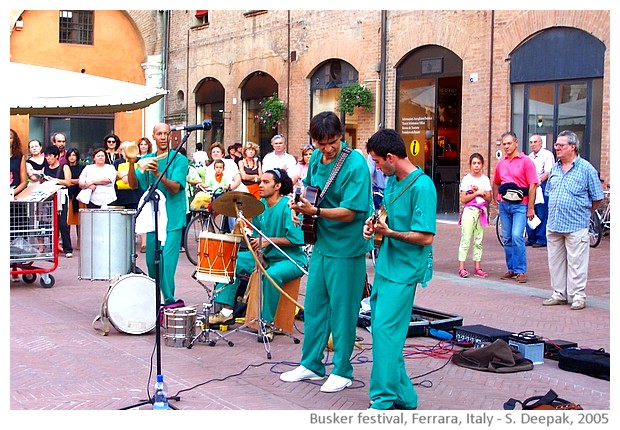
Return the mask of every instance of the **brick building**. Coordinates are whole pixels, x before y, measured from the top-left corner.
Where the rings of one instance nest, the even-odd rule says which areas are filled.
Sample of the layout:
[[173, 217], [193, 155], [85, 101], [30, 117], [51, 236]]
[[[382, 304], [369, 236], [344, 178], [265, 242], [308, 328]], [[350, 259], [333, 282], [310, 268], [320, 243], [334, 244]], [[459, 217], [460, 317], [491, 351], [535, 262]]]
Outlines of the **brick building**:
[[[278, 132], [288, 136], [289, 152], [298, 155], [302, 146], [308, 142], [307, 130], [311, 116], [323, 110], [336, 110], [340, 89], [351, 83], [365, 84], [372, 92], [372, 111], [356, 108], [353, 115], [344, 115], [347, 142], [360, 149], [379, 125], [398, 129], [407, 144], [411, 158], [436, 179], [441, 212], [457, 212], [456, 183], [468, 170], [468, 155], [478, 151], [485, 156], [490, 175], [497, 160], [499, 137], [505, 130], [514, 130], [526, 152], [529, 134], [540, 133], [551, 151], [558, 132], [566, 128], [577, 132], [582, 142], [581, 154], [596, 166], [605, 180], [609, 178], [609, 148], [610, 22], [609, 11], [304, 11], [298, 10], [215, 11], [171, 10], [168, 57], [167, 86], [171, 94], [166, 103], [167, 120], [199, 124], [205, 118], [213, 119], [214, 129], [196, 137], [208, 144], [217, 140], [228, 144], [250, 140], [261, 144], [261, 152], [270, 151], [269, 138]], [[276, 93], [287, 106], [286, 118], [276, 130], [261, 128], [255, 118], [263, 98]]]
[[[132, 45], [140, 55], [121, 59], [112, 49], [97, 56], [100, 61], [114, 60], [124, 66], [161, 61], [161, 80], [168, 91], [161, 119], [174, 125], [197, 124], [208, 118], [214, 123], [211, 131], [191, 133], [187, 152], [193, 152], [197, 139], [207, 145], [219, 140], [227, 146], [235, 142], [253, 141], [260, 145], [262, 155], [270, 150], [269, 138], [278, 132], [287, 135], [289, 152], [297, 155], [309, 139], [307, 133], [310, 117], [323, 110], [339, 111], [337, 102], [341, 88], [359, 82], [373, 94], [370, 111], [355, 107], [353, 115], [343, 114], [347, 143], [363, 150], [367, 138], [380, 127], [396, 128], [407, 143], [410, 158], [437, 181], [439, 212], [458, 212], [457, 188], [459, 179], [468, 171], [468, 156], [473, 152], [481, 152], [487, 161], [487, 174], [491, 175], [497, 161], [499, 137], [505, 130], [515, 130], [524, 151], [530, 151], [526, 141], [532, 133], [542, 134], [547, 148], [552, 150], [557, 133], [565, 128], [575, 131], [582, 141], [581, 154], [592, 162], [608, 182], [610, 173], [610, 10], [507, 11], [481, 10], [444, 11], [314, 10], [177, 10], [169, 11], [108, 11], [139, 36]], [[261, 127], [256, 119], [263, 99], [275, 93], [286, 105], [286, 115], [276, 129]], [[108, 33], [108, 47], [121, 46], [133, 39], [118, 31]], [[67, 60], [63, 56], [48, 59], [57, 66]], [[115, 114], [114, 122], [121, 122], [123, 114]], [[176, 132], [173, 137], [178, 143], [182, 133]]]

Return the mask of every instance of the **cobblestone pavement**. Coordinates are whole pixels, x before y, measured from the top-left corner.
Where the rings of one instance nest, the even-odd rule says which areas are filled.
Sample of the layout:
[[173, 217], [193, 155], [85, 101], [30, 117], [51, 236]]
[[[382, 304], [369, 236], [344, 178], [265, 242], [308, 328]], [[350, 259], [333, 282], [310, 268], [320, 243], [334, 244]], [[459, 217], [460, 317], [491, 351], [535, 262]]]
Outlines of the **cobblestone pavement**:
[[[112, 328], [108, 336], [103, 336], [91, 326], [111, 282], [79, 279], [81, 252], [78, 248], [71, 260], [60, 255], [53, 288], [42, 288], [38, 283], [10, 283], [10, 410], [114, 410], [134, 406], [147, 398], [149, 380], [152, 388], [156, 366], [155, 331], [140, 335], [125, 334]], [[610, 349], [610, 239], [605, 237], [600, 246], [591, 250], [587, 306], [584, 310], [573, 311], [567, 306], [542, 307], [541, 302], [550, 295], [546, 250], [528, 248], [528, 284], [499, 279], [505, 270], [503, 251], [494, 234], [494, 227], [488, 227], [484, 241], [483, 267], [489, 274], [488, 278], [459, 278], [456, 258], [460, 229], [453, 223], [440, 222], [435, 242], [435, 274], [428, 287], [417, 292], [415, 305], [445, 313], [462, 316], [464, 325], [480, 324], [513, 332], [530, 330], [545, 338], [572, 341], [583, 347]], [[267, 349], [254, 335], [243, 332], [224, 333], [234, 346], [219, 340], [213, 347], [199, 341], [191, 349], [160, 344], [161, 368], [172, 395], [179, 395], [180, 401], [170, 401], [177, 409], [222, 411], [241, 410], [259, 411], [288, 410], [354, 411], [368, 408], [368, 384], [372, 358], [371, 335], [365, 328], [357, 328], [361, 349], [353, 350], [354, 384], [340, 393], [328, 394], [319, 391], [319, 384], [310, 382], [283, 383], [277, 375], [294, 367], [300, 358], [301, 345], [286, 336], [277, 336]], [[561, 370], [555, 361], [547, 360], [530, 371], [510, 374], [495, 374], [458, 367], [449, 361], [453, 348], [429, 336], [409, 337], [404, 352], [410, 377], [417, 385], [420, 411], [500, 411], [504, 402], [511, 397], [520, 399], [554, 390], [562, 397], [581, 404], [587, 410], [610, 410], [610, 382]], [[205, 288], [191, 276], [195, 268], [182, 254], [177, 271], [177, 296], [189, 304], [201, 305], [207, 298]], [[296, 319], [294, 336], [303, 340], [303, 322]], [[138, 254], [137, 266], [145, 269], [144, 254]], [[76, 412], [69, 415], [71, 421], [87, 418]], [[298, 301], [303, 304], [305, 281], [304, 276]], [[89, 419], [89, 425], [102, 426], [105, 422]], [[370, 280], [373, 274], [372, 260], [367, 259]], [[46, 415], [28, 414], [29, 418], [45, 419]], [[193, 419], [190, 425], [210, 425]], [[276, 420], [270, 427], [282, 425]], [[135, 409], [149, 409], [148, 404]], [[218, 413], [209, 417], [223, 417]]]

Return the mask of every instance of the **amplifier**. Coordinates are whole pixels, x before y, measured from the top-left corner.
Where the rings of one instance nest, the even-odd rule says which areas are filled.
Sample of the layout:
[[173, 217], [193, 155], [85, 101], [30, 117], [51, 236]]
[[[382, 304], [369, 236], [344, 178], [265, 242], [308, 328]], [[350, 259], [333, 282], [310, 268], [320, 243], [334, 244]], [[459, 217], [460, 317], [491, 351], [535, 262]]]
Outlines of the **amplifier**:
[[535, 335], [533, 331], [524, 331], [510, 336], [508, 343], [511, 347], [516, 348], [523, 357], [530, 360], [535, 364], [544, 364], [544, 342], [542, 337]]
[[475, 345], [481, 343], [491, 343], [498, 339], [503, 339], [507, 344], [509, 337], [514, 333], [511, 332], [482, 325], [470, 325], [468, 326], [460, 326], [454, 328], [454, 340], [457, 342], [470, 342]]

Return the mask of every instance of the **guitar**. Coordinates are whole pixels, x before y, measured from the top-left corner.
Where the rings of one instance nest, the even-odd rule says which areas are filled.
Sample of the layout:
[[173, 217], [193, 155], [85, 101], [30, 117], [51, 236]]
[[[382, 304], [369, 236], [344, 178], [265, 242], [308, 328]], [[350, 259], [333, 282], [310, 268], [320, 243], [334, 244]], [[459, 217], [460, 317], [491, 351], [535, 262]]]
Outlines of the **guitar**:
[[[378, 208], [372, 217], [372, 223], [375, 224], [380, 220], [385, 222], [387, 218], [387, 213], [383, 205]], [[374, 246], [377, 250], [381, 247], [383, 240], [383, 235], [375, 232], [374, 235]]]
[[[313, 218], [309, 215], [303, 215], [302, 225], [301, 226], [304, 233], [304, 242], [307, 244], [312, 245], [316, 243], [317, 235], [317, 220]], [[304, 196], [311, 204], [315, 206], [318, 204], [318, 200], [320, 192], [318, 187], [307, 186], [305, 190], [305, 194]]]

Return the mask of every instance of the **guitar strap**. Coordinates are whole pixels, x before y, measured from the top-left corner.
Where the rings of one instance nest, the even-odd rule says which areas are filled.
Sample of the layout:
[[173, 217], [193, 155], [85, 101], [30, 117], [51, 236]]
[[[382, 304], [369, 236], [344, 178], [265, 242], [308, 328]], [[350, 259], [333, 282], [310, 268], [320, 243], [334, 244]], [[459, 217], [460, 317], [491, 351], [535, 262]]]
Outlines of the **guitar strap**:
[[417, 175], [410, 181], [410, 183], [406, 185], [396, 197], [390, 201], [388, 205], [390, 205], [394, 203], [398, 198], [402, 196], [405, 191], [420, 177], [422, 176], [423, 172], [418, 166], [419, 171]]
[[351, 148], [347, 146], [347, 147], [343, 148], [335, 165], [326, 183], [325, 187], [322, 191], [317, 202], [316, 206], [318, 207], [324, 198], [329, 188], [333, 182], [340, 170], [345, 160], [351, 152]]

